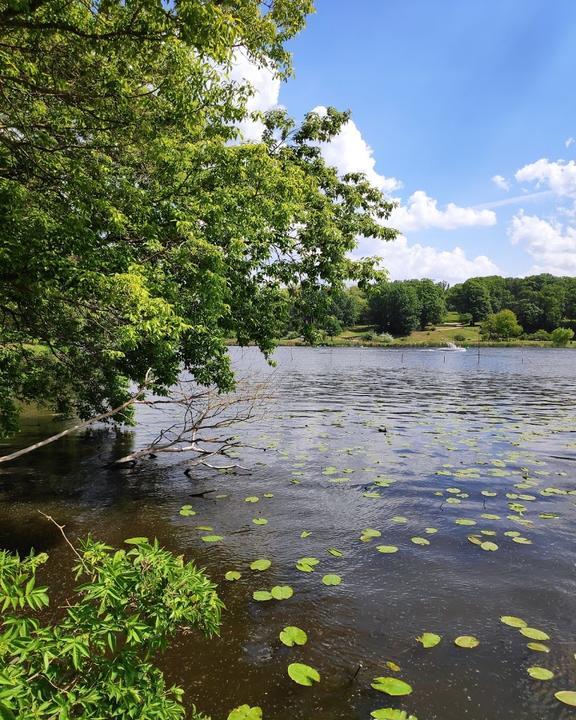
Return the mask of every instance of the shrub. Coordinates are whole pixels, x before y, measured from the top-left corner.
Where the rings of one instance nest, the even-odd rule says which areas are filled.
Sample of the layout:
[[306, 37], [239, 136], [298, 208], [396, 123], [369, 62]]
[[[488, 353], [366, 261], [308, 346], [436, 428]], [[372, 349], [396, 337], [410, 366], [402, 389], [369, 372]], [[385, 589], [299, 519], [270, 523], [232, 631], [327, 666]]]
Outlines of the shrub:
[[372, 341], [376, 338], [376, 333], [369, 331], [371, 332], [366, 332], [364, 333], [360, 336], [362, 340], [368, 341]]
[[544, 329], [540, 329], [533, 333], [528, 335], [527, 338], [532, 340], [541, 341], [549, 341], [551, 338], [550, 333]]
[[466, 336], [465, 336], [461, 334], [457, 334], [455, 335], [454, 336], [454, 340], [457, 342], [462, 342], [466, 341]]
[[563, 328], [561, 327], [554, 329], [550, 335], [553, 345], [557, 347], [563, 347], [567, 346], [569, 342], [573, 339], [575, 332], [570, 328]]
[[391, 334], [387, 333], [382, 333], [377, 336], [378, 341], [384, 344], [391, 344], [394, 342], [394, 338]]
[[[36, 570], [49, 558], [45, 553], [24, 558], [0, 551], [0, 605], [3, 610], [0, 643], [2, 649], [0, 715], [4, 719], [81, 718], [85, 720], [101, 718], [152, 720], [179, 720], [185, 715], [182, 701], [183, 691], [177, 687], [167, 687], [162, 672], [151, 660], [164, 650], [177, 631], [195, 627], [210, 635], [218, 632], [222, 605], [211, 582], [200, 569], [143, 538], [133, 538], [126, 541], [128, 549], [116, 550], [100, 542], [89, 539], [80, 544], [74, 569], [77, 579], [82, 578], [82, 583], [65, 605], [65, 611], [57, 624], [42, 624], [33, 614], [49, 604], [47, 588], [36, 585]], [[202, 716], [193, 711], [191, 720], [202, 720]]]

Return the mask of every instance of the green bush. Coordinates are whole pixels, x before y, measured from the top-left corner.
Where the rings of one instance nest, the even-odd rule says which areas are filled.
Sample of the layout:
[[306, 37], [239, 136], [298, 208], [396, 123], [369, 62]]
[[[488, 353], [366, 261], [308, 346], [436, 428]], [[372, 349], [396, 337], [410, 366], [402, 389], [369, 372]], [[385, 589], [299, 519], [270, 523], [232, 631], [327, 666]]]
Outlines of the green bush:
[[[24, 558], [0, 551], [0, 605], [3, 613], [0, 634], [0, 716], [3, 720], [63, 719], [178, 720], [184, 717], [183, 692], [179, 687], [167, 687], [162, 672], [150, 660], [167, 647], [169, 641], [179, 630], [198, 628], [210, 635], [218, 632], [222, 605], [211, 582], [201, 570], [143, 537], [126, 540], [129, 549], [117, 550], [89, 538], [80, 545], [74, 570], [81, 583], [65, 605], [65, 612], [56, 624], [42, 624], [35, 614], [50, 603], [47, 589], [36, 584], [36, 571], [49, 557], [44, 553]], [[192, 711], [192, 720], [202, 720], [203, 716]]]
[[559, 347], [563, 347], [567, 346], [569, 342], [573, 339], [575, 332], [570, 328], [565, 328], [559, 327], [552, 331], [550, 337], [554, 346]]
[[456, 334], [455, 336], [454, 334], [454, 340], [457, 342], [462, 342], [466, 341], [466, 337], [464, 335], [460, 334]]

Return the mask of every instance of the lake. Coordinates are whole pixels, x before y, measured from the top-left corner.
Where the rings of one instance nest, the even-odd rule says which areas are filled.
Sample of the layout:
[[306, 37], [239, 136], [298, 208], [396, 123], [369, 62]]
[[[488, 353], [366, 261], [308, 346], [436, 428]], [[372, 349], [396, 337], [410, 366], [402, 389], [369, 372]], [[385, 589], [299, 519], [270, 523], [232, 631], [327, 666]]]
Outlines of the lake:
[[[225, 720], [230, 709], [244, 703], [262, 706], [265, 720], [367, 720], [377, 707], [403, 708], [423, 720], [569, 720], [576, 711], [553, 698], [557, 690], [576, 690], [576, 422], [575, 353], [568, 350], [483, 348], [480, 353], [409, 349], [279, 348], [271, 369], [255, 349], [231, 348], [234, 365], [249, 383], [267, 380], [269, 399], [255, 420], [235, 430], [250, 447], [240, 451], [238, 462], [249, 469], [223, 473], [203, 468], [186, 477], [186, 462], [162, 457], [129, 469], [112, 469], [109, 463], [155, 435], [159, 422], [144, 411], [140, 427], [116, 433], [100, 429], [67, 438], [1, 469], [0, 545], [5, 548], [47, 550], [52, 558], [42, 577], [62, 597], [69, 582], [61, 571], [73, 562], [57, 531], [36, 513], [38, 508], [65, 523], [71, 537], [90, 533], [114, 545], [131, 536], [146, 535], [198, 562], [213, 578], [226, 605], [221, 637], [210, 642], [194, 634], [179, 638], [161, 663], [170, 679], [185, 688], [187, 699], [216, 720]], [[27, 416], [16, 445], [25, 445], [57, 430], [50, 418]], [[500, 621], [501, 616], [515, 616], [548, 635], [545, 653], [527, 647], [534, 640]], [[392, 698], [371, 688], [374, 677], [396, 676], [414, 687], [408, 697]], [[320, 671], [321, 682], [312, 687], [297, 686], [286, 674], [291, 662], [305, 662]], [[308, 632], [307, 645], [289, 648], [278, 641], [279, 631], [292, 624]], [[290, 584], [295, 594], [288, 600], [255, 602], [252, 592]], [[533, 680], [526, 670], [534, 665], [552, 670], [556, 676], [550, 681]], [[438, 646], [426, 649], [415, 639], [426, 631], [443, 637]], [[455, 646], [455, 638], [471, 635], [480, 642], [473, 650]], [[270, 569], [258, 573], [248, 566], [258, 557], [272, 560]], [[320, 560], [305, 573], [295, 565], [303, 556]], [[331, 587], [321, 582], [326, 574], [337, 574], [343, 582]], [[189, 503], [198, 514], [183, 518], [178, 510]], [[229, 569], [241, 572], [235, 583], [223, 579]], [[210, 533], [224, 537], [219, 543], [202, 541]]]

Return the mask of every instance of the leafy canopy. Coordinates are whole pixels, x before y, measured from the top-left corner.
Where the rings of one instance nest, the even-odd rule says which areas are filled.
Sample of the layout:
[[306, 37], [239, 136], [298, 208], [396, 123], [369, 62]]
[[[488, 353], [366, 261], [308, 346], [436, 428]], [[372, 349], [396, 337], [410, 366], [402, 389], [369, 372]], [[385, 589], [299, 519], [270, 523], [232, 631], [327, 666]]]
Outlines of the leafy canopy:
[[[224, 340], [235, 336], [241, 344], [253, 342], [269, 354], [284, 320], [291, 288], [340, 287], [346, 278], [364, 278], [371, 263], [355, 264], [346, 258], [358, 235], [390, 239], [395, 233], [382, 225], [392, 205], [358, 173], [341, 177], [323, 161], [318, 145], [336, 135], [349, 116], [330, 108], [324, 116], [311, 113], [297, 127], [282, 110], [261, 117], [264, 129], [262, 142], [242, 142], [238, 130], [251, 89], [231, 80], [228, 71], [238, 52], [284, 78], [291, 70], [284, 43], [303, 27], [313, 0], [241, 0], [214, 2], [199, 0], [101, 0], [87, 5], [80, 0], [0, 0], [0, 117], [0, 432], [16, 429], [18, 401], [33, 401], [86, 418], [121, 405], [128, 398], [130, 385], [152, 376], [154, 392], [165, 393], [184, 366], [198, 382], [229, 390], [233, 385]], [[116, 418], [130, 421], [129, 409]]]
[[[81, 544], [75, 569], [77, 579], [82, 581], [67, 605], [63, 617], [55, 624], [42, 624], [35, 615], [49, 603], [47, 589], [36, 584], [36, 570], [49, 559], [45, 553], [23, 559], [5, 552], [0, 552], [0, 605], [2, 612], [0, 631], [0, 718], [26, 720], [46, 718], [137, 718], [141, 720], [174, 720], [184, 717], [181, 688], [166, 686], [162, 672], [151, 661], [178, 631], [198, 627], [210, 636], [218, 631], [222, 605], [212, 584], [202, 571], [144, 538], [127, 539], [129, 550], [116, 550], [102, 543], [89, 539]], [[192, 720], [203, 720], [193, 711]]]

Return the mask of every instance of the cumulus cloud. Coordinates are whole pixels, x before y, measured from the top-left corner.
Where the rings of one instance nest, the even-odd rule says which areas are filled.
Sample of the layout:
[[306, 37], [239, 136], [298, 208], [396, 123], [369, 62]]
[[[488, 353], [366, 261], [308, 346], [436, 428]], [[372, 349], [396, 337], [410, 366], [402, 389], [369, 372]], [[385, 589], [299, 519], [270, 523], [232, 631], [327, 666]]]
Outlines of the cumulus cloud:
[[430, 197], [423, 190], [418, 190], [411, 195], [406, 205], [395, 209], [390, 220], [390, 224], [403, 232], [429, 228], [437, 228], [449, 230], [467, 226], [488, 226], [496, 224], [496, 215], [492, 210], [458, 206], [453, 203], [448, 203], [444, 209], [438, 208], [437, 200]]
[[500, 189], [507, 192], [510, 188], [510, 183], [506, 178], [501, 175], [494, 175], [491, 179], [494, 184]]
[[[364, 139], [360, 131], [353, 120], [349, 120], [342, 128], [339, 134], [328, 143], [321, 143], [322, 155], [328, 164], [336, 167], [341, 174], [352, 172], [361, 172], [365, 174], [369, 182], [388, 195], [401, 187], [401, 182], [395, 178], [385, 176], [377, 172], [375, 168], [376, 164], [372, 149]], [[313, 110], [321, 116], [326, 113], [326, 107], [318, 106]]]
[[[266, 111], [278, 106], [281, 81], [267, 68], [258, 66], [242, 53], [238, 52], [235, 55], [229, 77], [237, 83], [249, 83], [253, 90], [253, 95], [248, 99], [247, 107], [249, 111]], [[246, 140], [252, 140], [256, 141], [260, 139], [264, 128], [261, 122], [247, 119], [239, 124], [243, 135]]]
[[355, 254], [359, 256], [366, 255], [379, 255], [382, 259], [382, 264], [389, 271], [391, 279], [396, 280], [419, 278], [430, 278], [436, 280], [445, 280], [451, 283], [461, 282], [470, 277], [490, 275], [501, 273], [500, 269], [489, 257], [482, 255], [472, 258], [468, 258], [464, 250], [458, 246], [450, 250], [439, 250], [431, 246], [416, 243], [411, 245], [405, 236], [400, 236], [395, 241], [385, 242], [362, 239]]
[[527, 165], [516, 172], [515, 177], [518, 182], [535, 182], [538, 187], [544, 186], [549, 188], [551, 191], [560, 196], [576, 198], [576, 162], [560, 160], [553, 162], [545, 158], [541, 158], [535, 162]]
[[546, 220], [534, 215], [527, 215], [522, 211], [514, 216], [508, 229], [508, 234], [513, 244], [522, 245], [533, 258], [536, 263], [530, 271], [534, 273], [546, 272], [557, 275], [576, 275], [576, 227]]

